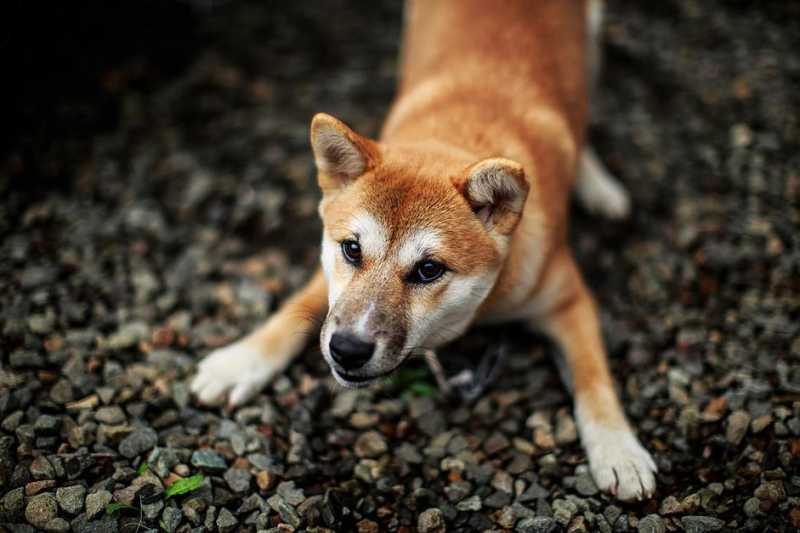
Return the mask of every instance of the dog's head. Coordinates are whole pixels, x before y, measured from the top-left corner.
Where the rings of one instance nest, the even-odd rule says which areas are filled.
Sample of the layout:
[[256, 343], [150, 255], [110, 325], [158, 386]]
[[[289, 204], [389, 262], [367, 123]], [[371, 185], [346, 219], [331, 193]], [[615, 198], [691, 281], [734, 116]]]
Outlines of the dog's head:
[[382, 145], [361, 136], [330, 115], [318, 114], [311, 123], [311, 141], [323, 195], [319, 210], [323, 221], [322, 264], [328, 287], [329, 309], [321, 331], [321, 349], [337, 380], [345, 386], [363, 386], [394, 371], [410, 354], [446, 343], [464, 332], [491, 290], [507, 255], [511, 235], [521, 214], [529, 188], [520, 164], [500, 158], [472, 161], [469, 156], [428, 143], [417, 145]]

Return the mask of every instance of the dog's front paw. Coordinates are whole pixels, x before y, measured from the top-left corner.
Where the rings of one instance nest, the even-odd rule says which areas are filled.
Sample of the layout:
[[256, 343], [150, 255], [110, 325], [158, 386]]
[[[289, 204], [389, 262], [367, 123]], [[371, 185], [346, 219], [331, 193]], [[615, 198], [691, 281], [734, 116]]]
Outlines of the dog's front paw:
[[657, 468], [649, 453], [645, 450], [631, 431], [626, 428], [617, 430], [594, 424], [586, 424], [581, 429], [581, 436], [589, 461], [590, 469], [598, 488], [614, 495], [622, 501], [641, 500], [651, 497], [655, 490], [655, 475]]
[[238, 342], [212, 352], [199, 363], [197, 374], [192, 381], [191, 390], [202, 403], [215, 403], [226, 395], [229, 406], [241, 405], [250, 399], [262, 389], [270, 379], [283, 370], [286, 364], [281, 364], [277, 358], [271, 358], [257, 349], [242, 342]]

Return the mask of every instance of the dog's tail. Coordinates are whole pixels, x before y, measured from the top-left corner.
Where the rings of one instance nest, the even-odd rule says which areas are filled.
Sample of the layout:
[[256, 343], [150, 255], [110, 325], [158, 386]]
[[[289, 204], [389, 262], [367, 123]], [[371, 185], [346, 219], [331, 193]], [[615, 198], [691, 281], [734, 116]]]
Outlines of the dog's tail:
[[588, 0], [586, 7], [587, 11], [586, 16], [586, 23], [587, 61], [589, 72], [589, 83], [590, 101], [596, 90], [601, 69], [602, 61], [602, 39], [605, 5], [604, 0]]

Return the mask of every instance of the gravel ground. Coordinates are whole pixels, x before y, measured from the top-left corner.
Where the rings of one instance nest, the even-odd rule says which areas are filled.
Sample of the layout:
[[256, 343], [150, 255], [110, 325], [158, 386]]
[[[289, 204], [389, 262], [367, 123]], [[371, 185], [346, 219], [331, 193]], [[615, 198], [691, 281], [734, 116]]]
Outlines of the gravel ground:
[[[628, 414], [660, 468], [656, 498], [627, 506], [597, 492], [576, 437], [569, 400], [548, 357], [551, 347], [513, 327], [477, 331], [443, 353], [450, 360], [463, 359], [497, 343], [510, 346], [509, 364], [491, 390], [471, 405], [440, 397], [427, 370], [419, 365], [370, 390], [344, 390], [335, 386], [315, 346], [251, 404], [231, 412], [196, 405], [186, 390], [198, 357], [248, 331], [309, 275], [317, 260], [319, 227], [307, 134], [307, 121], [316, 110], [334, 113], [365, 133], [375, 133], [393, 93], [400, 8], [388, 1], [360, 6], [342, 1], [270, 10], [263, 2], [226, 3], [216, 9], [161, 3], [141, 42], [115, 30], [106, 11], [102, 47], [73, 38], [39, 46], [22, 66], [22, 88], [13, 102], [0, 166], [0, 522], [5, 531], [395, 531], [786, 531], [800, 527], [800, 83], [800, 9], [793, 2], [614, 2], [608, 17], [607, 62], [592, 136], [603, 159], [631, 189], [636, 212], [628, 224], [600, 224], [576, 208], [572, 242], [601, 305], [611, 361]], [[32, 60], [60, 58], [51, 70]]]

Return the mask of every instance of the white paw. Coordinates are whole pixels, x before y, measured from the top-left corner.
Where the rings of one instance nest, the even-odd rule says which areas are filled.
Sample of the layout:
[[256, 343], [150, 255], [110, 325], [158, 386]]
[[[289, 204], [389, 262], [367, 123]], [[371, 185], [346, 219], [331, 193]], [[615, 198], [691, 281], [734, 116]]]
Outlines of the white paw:
[[640, 500], [651, 497], [655, 489], [655, 475], [657, 468], [649, 453], [644, 449], [629, 429], [615, 430], [588, 422], [580, 428], [581, 438], [589, 460], [590, 470], [597, 485], [601, 490], [611, 493], [622, 501]]
[[228, 406], [241, 405], [258, 393], [274, 375], [282, 371], [285, 365], [276, 363], [280, 359], [272, 359], [256, 349], [241, 342], [210, 352], [199, 364], [197, 374], [192, 381], [190, 388], [201, 402], [210, 404], [217, 402], [227, 394]]
[[593, 152], [587, 149], [582, 156], [579, 176], [576, 186], [576, 192], [581, 202], [588, 211], [595, 214], [599, 214], [611, 219], [618, 220], [627, 218], [631, 209], [631, 201], [628, 193], [620, 182], [608, 172]]

